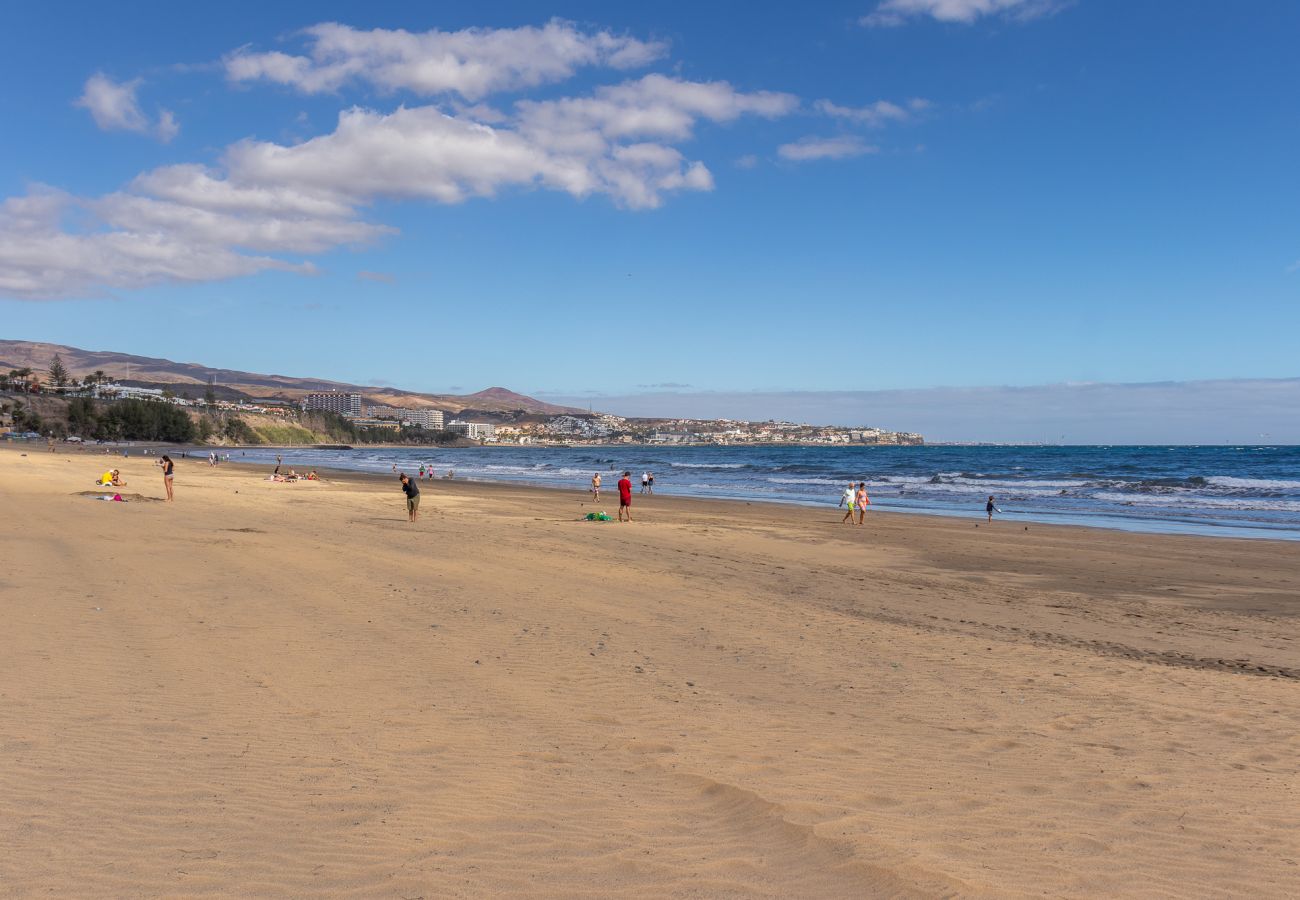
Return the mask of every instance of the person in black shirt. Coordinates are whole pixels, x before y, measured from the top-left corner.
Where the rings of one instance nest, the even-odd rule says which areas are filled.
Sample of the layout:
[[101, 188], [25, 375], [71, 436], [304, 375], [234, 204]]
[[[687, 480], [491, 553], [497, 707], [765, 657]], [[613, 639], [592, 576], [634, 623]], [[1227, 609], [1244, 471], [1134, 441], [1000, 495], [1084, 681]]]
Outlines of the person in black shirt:
[[420, 496], [420, 492], [417, 482], [403, 472], [399, 478], [405, 495], [409, 521], [413, 523], [417, 521]]

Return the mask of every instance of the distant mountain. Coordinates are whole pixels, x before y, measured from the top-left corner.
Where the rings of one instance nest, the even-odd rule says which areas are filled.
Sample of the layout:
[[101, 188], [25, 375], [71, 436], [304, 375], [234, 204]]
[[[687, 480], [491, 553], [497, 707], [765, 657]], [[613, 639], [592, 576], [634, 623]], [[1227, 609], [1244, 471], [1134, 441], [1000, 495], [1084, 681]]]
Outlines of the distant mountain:
[[220, 387], [237, 391], [252, 398], [296, 401], [311, 392], [332, 390], [361, 393], [366, 403], [413, 408], [433, 408], [456, 414], [469, 410], [479, 413], [501, 415], [519, 413], [534, 415], [553, 415], [586, 411], [551, 404], [499, 387], [494, 387], [469, 395], [442, 395], [405, 391], [389, 387], [356, 385], [323, 379], [260, 374], [108, 351], [91, 351], [63, 345], [39, 342], [0, 340], [0, 370], [29, 368], [43, 375], [57, 352], [70, 373], [78, 378], [100, 370], [113, 379], [136, 383], [176, 385], [198, 397], [210, 378]]

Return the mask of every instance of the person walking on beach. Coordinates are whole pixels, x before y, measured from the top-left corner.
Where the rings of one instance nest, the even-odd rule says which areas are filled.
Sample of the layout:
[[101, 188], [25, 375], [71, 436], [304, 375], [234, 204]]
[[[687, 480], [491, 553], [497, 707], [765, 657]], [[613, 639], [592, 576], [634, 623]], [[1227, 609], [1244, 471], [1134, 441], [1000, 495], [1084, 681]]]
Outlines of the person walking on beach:
[[865, 482], [859, 482], [855, 497], [858, 513], [858, 520], [857, 524], [860, 526], [864, 524], [865, 514], [865, 508], [870, 502], [867, 492]]
[[593, 500], [597, 502], [599, 501], [601, 485], [601, 477], [598, 472], [593, 474], [591, 481], [591, 486], [590, 490], [593, 495]]
[[625, 471], [622, 477], [617, 484], [619, 495], [619, 510], [618, 517], [620, 522], [624, 521], [625, 513], [627, 522], [631, 522], [632, 484], [630, 478], [630, 472]]
[[174, 500], [173, 486], [174, 476], [174, 464], [168, 455], [164, 454], [158, 461], [163, 470], [163, 474], [166, 497], [166, 501], [170, 502]]
[[405, 473], [401, 473], [399, 479], [406, 498], [406, 506], [408, 513], [408, 521], [412, 523], [417, 522], [420, 496], [420, 490], [417, 483]]
[[845, 515], [842, 520], [841, 524], [853, 524], [853, 519], [855, 510], [856, 492], [855, 484], [850, 481], [847, 488], [843, 492], [838, 506], [847, 506], [847, 510]]
[[991, 524], [994, 512], [1001, 513], [1002, 511], [995, 505], [995, 496], [991, 495], [988, 498], [986, 505], [986, 513], [988, 518], [988, 522]]

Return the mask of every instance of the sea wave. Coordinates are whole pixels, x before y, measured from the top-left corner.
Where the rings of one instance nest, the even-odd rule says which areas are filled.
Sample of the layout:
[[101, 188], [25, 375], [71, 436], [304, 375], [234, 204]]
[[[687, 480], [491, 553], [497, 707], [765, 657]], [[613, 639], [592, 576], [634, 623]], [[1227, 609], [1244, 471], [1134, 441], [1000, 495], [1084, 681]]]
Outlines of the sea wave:
[[1239, 489], [1250, 489], [1276, 491], [1300, 492], [1300, 480], [1244, 478], [1231, 476], [1210, 476], [1205, 479], [1212, 486]]
[[718, 469], [722, 470], [748, 468], [750, 464], [740, 463], [698, 463], [670, 462], [669, 465], [674, 468], [699, 469]]

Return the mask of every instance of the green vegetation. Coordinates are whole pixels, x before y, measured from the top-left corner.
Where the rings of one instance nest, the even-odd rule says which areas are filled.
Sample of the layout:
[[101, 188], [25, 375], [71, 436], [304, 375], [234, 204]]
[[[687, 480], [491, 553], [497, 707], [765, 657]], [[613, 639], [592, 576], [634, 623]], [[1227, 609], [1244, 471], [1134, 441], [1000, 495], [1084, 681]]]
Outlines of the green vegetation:
[[194, 440], [198, 431], [190, 417], [181, 409], [170, 404], [141, 400], [121, 400], [110, 405], [98, 415], [94, 431], [91, 436], [98, 438], [177, 442], [189, 442]]
[[416, 427], [403, 428], [399, 431], [385, 428], [370, 428], [358, 426], [352, 421], [335, 413], [321, 411], [304, 414], [303, 421], [311, 425], [316, 431], [324, 433], [330, 440], [341, 443], [356, 444], [376, 443], [422, 445], [443, 445], [458, 441], [458, 435], [444, 431], [434, 431]]
[[3, 411], [11, 414], [14, 429], [19, 432], [26, 431], [42, 432], [44, 424], [40, 415], [28, 407], [21, 401], [16, 400], [11, 404], [4, 404]]
[[48, 369], [48, 374], [51, 385], [57, 388], [61, 388], [69, 382], [70, 375], [59, 354], [55, 353]]
[[320, 435], [310, 429], [294, 424], [278, 424], [274, 425], [259, 425], [255, 428], [257, 435], [261, 438], [261, 442], [274, 445], [291, 445], [321, 443]]
[[258, 444], [263, 442], [261, 437], [248, 423], [238, 416], [231, 416], [224, 422], [222, 433], [225, 438], [233, 443], [244, 444]]

